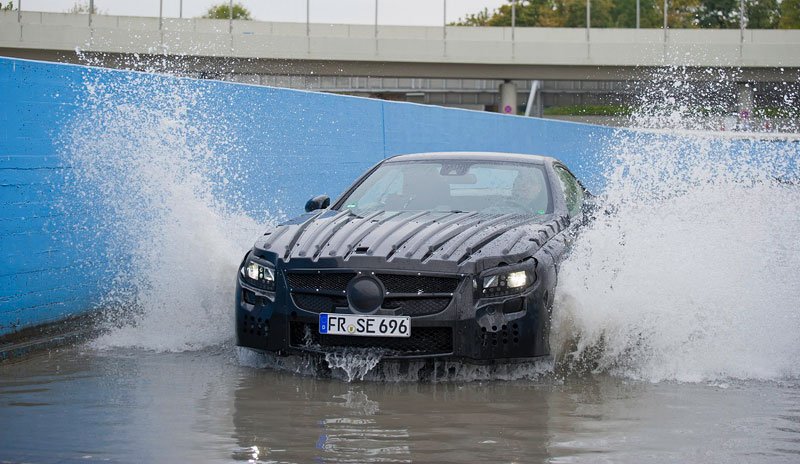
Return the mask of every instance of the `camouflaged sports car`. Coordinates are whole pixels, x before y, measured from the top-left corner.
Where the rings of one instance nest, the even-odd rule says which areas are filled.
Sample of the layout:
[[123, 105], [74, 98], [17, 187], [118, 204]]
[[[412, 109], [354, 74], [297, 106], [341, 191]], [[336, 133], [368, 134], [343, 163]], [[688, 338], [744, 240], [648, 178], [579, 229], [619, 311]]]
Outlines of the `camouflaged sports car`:
[[586, 190], [560, 161], [530, 154], [471, 153], [427, 153], [396, 156], [382, 161], [365, 173], [331, 206], [328, 196], [317, 196], [308, 201], [305, 214], [269, 230], [246, 255], [238, 271], [235, 302], [237, 345], [282, 354], [323, 353], [358, 348], [379, 350], [384, 358], [443, 358], [485, 361], [549, 356], [548, 338], [553, 294], [559, 266], [573, 232], [583, 220]]

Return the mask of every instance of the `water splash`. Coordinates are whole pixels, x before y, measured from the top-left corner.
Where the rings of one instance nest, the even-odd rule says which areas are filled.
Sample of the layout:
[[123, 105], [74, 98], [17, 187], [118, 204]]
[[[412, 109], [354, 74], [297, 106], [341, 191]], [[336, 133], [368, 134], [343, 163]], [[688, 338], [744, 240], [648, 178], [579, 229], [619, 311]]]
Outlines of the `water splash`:
[[235, 188], [244, 170], [228, 157], [238, 146], [223, 124], [201, 104], [211, 98], [203, 87], [186, 81], [136, 73], [112, 74], [106, 71], [89, 70], [85, 73], [82, 92], [88, 95], [73, 125], [63, 132], [64, 155], [73, 167], [69, 185], [79, 202], [65, 207], [91, 207], [84, 223], [103, 244], [102, 259], [108, 263], [107, 275], [112, 287], [102, 306], [117, 309], [111, 312], [114, 322], [122, 316], [135, 322], [116, 329], [94, 342], [96, 347], [131, 346], [157, 350], [199, 349], [231, 340], [233, 323], [233, 279], [239, 261], [258, 234], [269, 226], [254, 220], [237, 207]]
[[[800, 375], [800, 303], [800, 186], [796, 183], [800, 165], [800, 141], [771, 144], [732, 138], [721, 139], [707, 133], [660, 134], [619, 132], [607, 146], [613, 147], [606, 157], [606, 189], [600, 201], [596, 220], [583, 231], [560, 274], [552, 343], [564, 362], [592, 366], [594, 371], [653, 381], [700, 381], [729, 378], [750, 379], [774, 379]], [[652, 109], [664, 102], [654, 101], [642, 115], [643, 126], [686, 124], [679, 113], [663, 112], [660, 120]], [[689, 107], [686, 98], [676, 106]]]
[[[771, 82], [748, 82], [742, 70], [718, 68], [689, 68], [676, 66], [657, 69], [650, 72], [645, 81], [633, 81], [626, 84], [632, 96], [633, 112], [626, 124], [633, 127], [665, 130], [671, 133], [690, 131], [713, 131], [718, 136], [731, 131], [750, 136], [762, 137], [766, 134], [795, 133], [800, 132], [798, 104], [800, 100], [800, 82], [796, 71], [780, 69], [775, 71], [784, 76], [782, 80]], [[677, 62], [683, 61], [683, 57], [671, 57]]]
[[261, 352], [241, 347], [236, 347], [236, 356], [240, 365], [259, 369], [269, 369], [287, 372], [305, 376], [320, 376], [325, 371], [321, 367], [318, 359], [310, 355], [296, 355], [280, 356], [270, 353]]
[[360, 380], [364, 380], [365, 376], [376, 367], [381, 360], [382, 354], [380, 351], [365, 349], [352, 349], [339, 352], [325, 353], [325, 360], [332, 371], [341, 370], [349, 383], [356, 379]]
[[554, 372], [554, 365], [551, 359], [534, 360], [527, 362], [488, 364], [484, 365], [453, 360], [403, 360], [383, 359], [381, 351], [366, 349], [349, 349], [321, 356], [307, 355], [297, 355], [279, 356], [272, 353], [257, 352], [246, 348], [238, 348], [237, 355], [241, 365], [285, 371], [305, 376], [328, 377], [349, 382], [357, 381], [399, 383], [408, 382], [467, 382], [497, 380], [511, 381], [518, 380], [537, 380], [550, 375]]

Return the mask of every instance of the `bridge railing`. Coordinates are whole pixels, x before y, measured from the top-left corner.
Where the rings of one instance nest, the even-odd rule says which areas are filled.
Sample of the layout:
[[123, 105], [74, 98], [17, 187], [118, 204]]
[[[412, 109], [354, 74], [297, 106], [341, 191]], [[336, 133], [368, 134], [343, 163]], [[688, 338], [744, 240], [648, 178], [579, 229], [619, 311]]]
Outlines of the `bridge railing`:
[[[306, 35], [311, 35], [311, 24], [348, 24], [371, 25], [376, 39], [382, 26], [417, 26], [440, 27], [443, 38], [447, 38], [449, 26], [461, 21], [468, 16], [480, 13], [480, 2], [468, 0], [348, 0], [333, 2], [325, 0], [142, 0], [135, 2], [116, 2], [109, 0], [83, 0], [65, 11], [47, 0], [17, 0], [17, 20], [23, 21], [22, 11], [71, 13], [85, 16], [87, 24], [91, 25], [95, 17], [101, 15], [157, 17], [161, 29], [165, 19], [203, 17], [214, 6], [223, 6], [216, 19], [228, 20], [228, 31], [233, 34], [234, 23], [240, 13], [234, 6], [238, 4], [253, 14], [250, 19], [259, 21], [305, 23]], [[523, 0], [495, 0], [496, 7], [506, 4], [511, 16], [509, 40], [515, 41], [518, 29], [517, 12]], [[745, 0], [739, 0], [738, 11], [734, 12], [739, 18], [739, 40], [744, 43], [747, 26], [747, 6]], [[662, 23], [663, 39], [667, 40], [670, 23], [671, 0], [657, 0], [663, 3]], [[585, 0], [585, 18], [584, 25], [586, 41], [590, 40], [593, 28], [591, 0]], [[635, 30], [641, 27], [641, 0], [623, 0], [634, 2], [636, 10]]]

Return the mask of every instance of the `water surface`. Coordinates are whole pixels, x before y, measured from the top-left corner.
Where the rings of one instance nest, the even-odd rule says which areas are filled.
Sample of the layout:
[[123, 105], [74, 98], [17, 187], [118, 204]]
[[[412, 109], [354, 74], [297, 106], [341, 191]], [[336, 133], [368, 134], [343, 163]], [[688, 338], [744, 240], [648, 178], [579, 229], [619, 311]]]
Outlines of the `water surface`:
[[98, 350], [82, 347], [41, 355], [19, 363], [0, 365], [0, 462], [286, 462], [800, 462], [800, 385], [799, 381], [683, 383], [652, 383], [621, 379], [606, 374], [560, 377], [552, 373], [518, 381], [395, 382], [348, 382], [240, 365], [233, 349], [216, 347], [197, 352], [159, 353], [130, 349]]

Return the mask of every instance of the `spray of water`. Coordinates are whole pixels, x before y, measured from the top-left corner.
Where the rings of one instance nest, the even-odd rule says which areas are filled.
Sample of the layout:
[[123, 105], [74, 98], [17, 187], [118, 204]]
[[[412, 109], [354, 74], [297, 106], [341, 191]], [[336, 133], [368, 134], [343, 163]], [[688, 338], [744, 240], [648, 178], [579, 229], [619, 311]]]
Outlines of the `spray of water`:
[[[755, 148], [753, 142], [713, 137], [701, 132], [683, 132], [678, 136], [642, 132], [617, 134], [606, 157], [606, 188], [598, 202], [597, 217], [582, 233], [560, 275], [552, 344], [566, 364], [589, 366], [595, 370], [650, 381], [700, 381], [725, 378], [774, 379], [800, 375], [800, 276], [800, 187], [792, 177], [776, 180], [776, 176], [799, 172], [800, 141], [767, 149]], [[664, 92], [653, 93], [641, 116], [643, 126], [667, 128], [686, 123], [681, 116], [692, 103], [671, 88], [669, 98], [660, 98]]]
[[[238, 148], [221, 121], [206, 113], [200, 102], [210, 98], [201, 86], [145, 74], [102, 76], [102, 70], [86, 73], [84, 84], [87, 96], [80, 115], [64, 134], [64, 151], [73, 168], [70, 188], [83, 205], [93, 205], [88, 222], [105, 244], [104, 258], [108, 264], [107, 279], [113, 279], [113, 289], [102, 305], [117, 310], [112, 317], [118, 321], [123, 312], [132, 323], [116, 329], [94, 342], [97, 347], [132, 346], [158, 350], [198, 349], [232, 339], [233, 277], [239, 260], [258, 234], [268, 226], [253, 220], [236, 207], [236, 202], [220, 200], [237, 196], [230, 193], [242, 166], [232, 167], [227, 154]], [[225, 197], [218, 193], [223, 189], [228, 193]]]
[[307, 376], [328, 377], [350, 382], [358, 381], [399, 383], [404, 382], [462, 382], [496, 380], [536, 380], [552, 374], [554, 366], [552, 360], [542, 360], [509, 364], [505, 363], [482, 365], [457, 361], [428, 360], [412, 361], [386, 359], [381, 351], [369, 349], [350, 349], [336, 353], [329, 353], [322, 357], [307, 355], [276, 356], [270, 353], [261, 353], [239, 347], [237, 354], [240, 364], [251, 367], [274, 369]]
[[367, 350], [344, 350], [337, 352], [325, 353], [325, 360], [331, 370], [336, 371], [340, 370], [346, 377], [349, 382], [355, 379], [363, 380], [367, 374], [375, 368], [381, 360], [382, 355], [379, 351]]
[[[638, 128], [661, 129], [671, 133], [684, 132], [710, 131], [721, 137], [732, 131], [742, 135], [760, 137], [771, 134], [800, 133], [798, 103], [800, 99], [800, 81], [796, 72], [782, 69], [776, 70], [781, 80], [760, 83], [748, 82], [741, 71], [735, 69], [670, 67], [651, 71], [645, 81], [631, 81], [626, 84], [631, 95], [633, 112], [625, 124]], [[678, 62], [683, 61], [683, 57], [671, 57]]]

